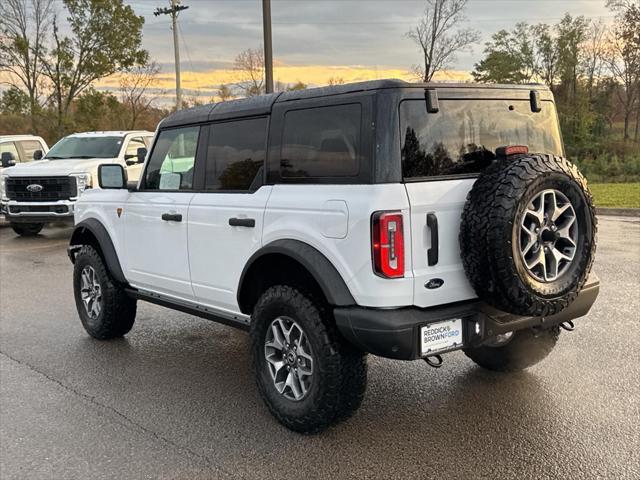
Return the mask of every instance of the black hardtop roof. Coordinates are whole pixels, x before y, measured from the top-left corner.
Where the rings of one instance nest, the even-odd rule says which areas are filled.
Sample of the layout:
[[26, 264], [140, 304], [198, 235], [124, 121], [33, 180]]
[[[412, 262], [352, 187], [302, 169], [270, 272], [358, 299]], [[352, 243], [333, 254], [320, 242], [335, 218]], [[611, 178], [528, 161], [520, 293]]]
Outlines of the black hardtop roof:
[[548, 91], [547, 87], [541, 84], [520, 84], [516, 85], [498, 84], [452, 83], [412, 83], [396, 79], [386, 79], [352, 83], [346, 84], [275, 93], [217, 103], [208, 104], [174, 112], [161, 122], [160, 128], [165, 128], [182, 125], [234, 118], [269, 114], [274, 104], [289, 101], [385, 89], [415, 88], [445, 90], [457, 89], [476, 90], [541, 90]]

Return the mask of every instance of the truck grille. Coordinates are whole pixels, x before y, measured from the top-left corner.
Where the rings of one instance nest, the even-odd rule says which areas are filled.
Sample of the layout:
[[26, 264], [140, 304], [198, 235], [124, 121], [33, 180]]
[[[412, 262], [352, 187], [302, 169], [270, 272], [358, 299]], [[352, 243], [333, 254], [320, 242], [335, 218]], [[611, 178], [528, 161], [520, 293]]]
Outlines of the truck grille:
[[6, 191], [7, 197], [11, 200], [32, 202], [65, 200], [77, 196], [77, 189], [75, 177], [67, 176], [59, 176], [55, 177], [10, 177], [6, 179]]

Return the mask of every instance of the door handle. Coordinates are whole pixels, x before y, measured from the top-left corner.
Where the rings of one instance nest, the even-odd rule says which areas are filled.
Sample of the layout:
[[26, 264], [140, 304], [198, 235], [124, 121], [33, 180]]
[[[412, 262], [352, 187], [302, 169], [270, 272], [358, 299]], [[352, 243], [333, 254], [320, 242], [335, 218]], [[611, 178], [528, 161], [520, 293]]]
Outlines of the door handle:
[[230, 218], [228, 222], [230, 226], [246, 227], [250, 228], [254, 228], [255, 226], [255, 219], [249, 218], [237, 218], [233, 217], [235, 218]]
[[161, 217], [163, 221], [168, 221], [181, 222], [182, 220], [182, 214], [174, 213], [162, 213]]
[[438, 263], [439, 249], [439, 243], [438, 222], [437, 217], [434, 212], [427, 214], [427, 225], [430, 231], [431, 237], [431, 245], [427, 252], [428, 264], [430, 266], [436, 265]]

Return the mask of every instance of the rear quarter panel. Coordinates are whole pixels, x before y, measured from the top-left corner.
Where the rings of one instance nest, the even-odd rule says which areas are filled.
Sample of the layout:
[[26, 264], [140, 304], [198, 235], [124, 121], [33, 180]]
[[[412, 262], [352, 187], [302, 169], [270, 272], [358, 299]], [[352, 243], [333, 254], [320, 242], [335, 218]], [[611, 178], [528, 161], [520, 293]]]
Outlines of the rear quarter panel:
[[[295, 239], [306, 243], [320, 251], [333, 265], [342, 277], [358, 305], [372, 307], [397, 307], [411, 305], [413, 301], [413, 281], [411, 269], [411, 247], [408, 227], [409, 207], [406, 191], [403, 184], [385, 184], [381, 185], [275, 185], [265, 211], [263, 235], [263, 245], [282, 239]], [[407, 223], [405, 227], [405, 279], [386, 279], [376, 276], [373, 271], [371, 252], [371, 214], [379, 210], [394, 210], [403, 212]]]

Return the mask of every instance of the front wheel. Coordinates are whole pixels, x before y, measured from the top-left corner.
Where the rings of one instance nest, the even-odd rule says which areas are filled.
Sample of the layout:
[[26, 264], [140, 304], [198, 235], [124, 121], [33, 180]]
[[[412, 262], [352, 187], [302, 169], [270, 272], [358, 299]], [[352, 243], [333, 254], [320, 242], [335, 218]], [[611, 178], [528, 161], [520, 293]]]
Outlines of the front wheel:
[[251, 345], [253, 362], [259, 390], [264, 401], [271, 412], [285, 427], [300, 433], [316, 433], [351, 416], [360, 405], [366, 388], [367, 368], [365, 355], [347, 344], [339, 335], [332, 323], [328, 311], [297, 290], [288, 286], [276, 286], [267, 290], [261, 297], [255, 307], [251, 327]]
[[531, 329], [521, 330], [502, 336], [493, 343], [473, 348], [464, 349], [464, 353], [478, 365], [489, 370], [505, 372], [513, 372], [522, 370], [534, 365], [546, 358], [556, 345], [560, 333], [559, 326], [543, 330]]
[[11, 223], [11, 227], [17, 235], [24, 236], [34, 236], [38, 234], [44, 228], [44, 223]]
[[131, 330], [135, 320], [137, 304], [135, 299], [130, 298], [121, 286], [111, 276], [98, 252], [92, 246], [83, 246], [75, 257], [73, 277], [75, 303], [83, 326], [89, 335], [97, 339], [104, 340], [123, 336]]

